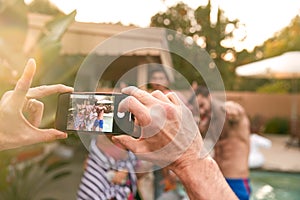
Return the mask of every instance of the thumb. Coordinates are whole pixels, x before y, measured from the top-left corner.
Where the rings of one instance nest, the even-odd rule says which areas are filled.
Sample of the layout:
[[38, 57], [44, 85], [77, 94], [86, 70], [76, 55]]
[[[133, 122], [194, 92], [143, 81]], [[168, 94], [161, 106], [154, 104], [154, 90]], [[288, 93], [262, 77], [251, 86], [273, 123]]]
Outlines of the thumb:
[[52, 141], [58, 139], [64, 139], [68, 137], [67, 133], [59, 131], [55, 129], [40, 129], [41, 133], [40, 134], [39, 140], [41, 140], [38, 142], [47, 142]]
[[126, 149], [127, 149], [135, 153], [136, 153], [138, 145], [138, 143], [137, 139], [134, 139], [133, 137], [125, 135], [119, 135], [117, 136], [113, 136], [112, 139], [113, 142], [121, 145]]

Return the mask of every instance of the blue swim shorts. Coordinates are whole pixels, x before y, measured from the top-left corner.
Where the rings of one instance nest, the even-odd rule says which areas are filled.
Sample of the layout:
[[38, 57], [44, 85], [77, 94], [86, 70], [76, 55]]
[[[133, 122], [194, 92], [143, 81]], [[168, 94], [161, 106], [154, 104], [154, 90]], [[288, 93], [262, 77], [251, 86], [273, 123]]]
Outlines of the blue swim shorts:
[[103, 128], [103, 124], [104, 124], [103, 120], [99, 120], [99, 126], [102, 130]]
[[248, 200], [250, 199], [251, 189], [250, 184], [250, 180], [248, 178], [244, 179], [236, 179], [226, 178], [227, 183], [228, 183], [231, 188], [235, 193], [240, 200]]
[[94, 125], [94, 127], [98, 127], [99, 125], [99, 128], [103, 129], [104, 125], [104, 124], [103, 120], [95, 120]]

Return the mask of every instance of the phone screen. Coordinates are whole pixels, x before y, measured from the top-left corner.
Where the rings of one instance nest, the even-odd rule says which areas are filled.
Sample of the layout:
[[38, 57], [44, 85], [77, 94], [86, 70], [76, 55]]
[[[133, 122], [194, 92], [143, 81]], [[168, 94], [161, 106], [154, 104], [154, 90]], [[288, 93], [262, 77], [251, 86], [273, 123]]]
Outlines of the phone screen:
[[66, 93], [59, 96], [59, 102], [57, 112], [56, 121], [56, 125], [60, 130], [71, 131], [76, 131], [96, 133], [125, 133], [129, 134], [133, 132], [133, 116], [131, 113], [127, 112], [122, 113], [118, 111], [118, 106], [121, 100], [125, 98], [128, 95], [116, 93]]

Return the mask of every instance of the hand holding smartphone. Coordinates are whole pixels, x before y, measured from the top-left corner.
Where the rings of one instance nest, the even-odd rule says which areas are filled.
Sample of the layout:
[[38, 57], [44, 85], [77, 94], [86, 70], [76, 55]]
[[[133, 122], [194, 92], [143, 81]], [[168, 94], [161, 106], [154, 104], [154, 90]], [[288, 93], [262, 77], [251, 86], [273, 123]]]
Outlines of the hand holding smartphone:
[[95, 134], [99, 133], [120, 134], [125, 134], [132, 135], [134, 131], [134, 118], [131, 112], [118, 112], [118, 108], [119, 104], [122, 100], [128, 96], [128, 95], [120, 93], [92, 93], [84, 92], [82, 93], [76, 92], [72, 93], [64, 93], [59, 95], [56, 116], [55, 125], [57, 129], [68, 133], [77, 132]]

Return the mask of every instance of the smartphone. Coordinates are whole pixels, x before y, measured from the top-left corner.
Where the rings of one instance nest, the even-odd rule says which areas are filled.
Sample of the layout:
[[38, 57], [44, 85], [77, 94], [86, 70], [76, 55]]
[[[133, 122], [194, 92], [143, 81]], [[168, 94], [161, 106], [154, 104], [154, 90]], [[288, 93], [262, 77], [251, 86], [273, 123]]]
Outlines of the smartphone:
[[132, 135], [134, 131], [134, 117], [132, 113], [128, 112], [118, 112], [119, 103], [129, 95], [118, 93], [83, 93], [75, 92], [73, 93], [63, 93], [59, 95], [58, 100], [58, 104], [56, 114], [55, 125], [56, 129], [69, 133], [75, 132], [88, 133], [96, 133], [125, 134]]

